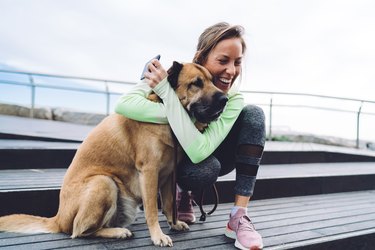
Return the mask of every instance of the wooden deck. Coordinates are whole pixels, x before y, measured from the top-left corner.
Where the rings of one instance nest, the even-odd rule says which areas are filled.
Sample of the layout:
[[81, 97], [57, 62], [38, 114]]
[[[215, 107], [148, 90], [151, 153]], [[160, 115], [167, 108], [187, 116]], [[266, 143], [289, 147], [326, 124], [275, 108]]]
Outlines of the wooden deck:
[[[263, 236], [265, 249], [343, 249], [342, 243], [348, 249], [374, 249], [375, 239], [375, 191], [353, 192], [319, 195], [261, 200], [257, 200], [250, 203], [249, 212], [256, 228]], [[134, 238], [125, 240], [105, 239], [71, 239], [65, 234], [42, 234], [26, 235], [10, 233], [0, 233], [0, 249], [25, 249], [29, 250], [36, 249], [130, 249], [160, 249], [152, 245], [142, 212], [140, 212], [137, 221], [128, 228], [136, 234]], [[226, 238], [223, 234], [231, 204], [220, 204], [217, 211], [212, 215], [208, 217], [206, 223], [199, 222], [190, 226], [190, 231], [184, 232], [170, 232], [164, 216], [160, 215], [161, 226], [164, 232], [169, 234], [174, 242], [174, 249], [234, 249], [233, 240]], [[366, 243], [361, 244], [364, 237], [366, 238]], [[342, 241], [336, 241], [339, 239], [347, 239]]]
[[[266, 143], [266, 147], [258, 177], [255, 193], [249, 208], [250, 215], [257, 229], [264, 237], [265, 249], [295, 249], [308, 250], [335, 249], [375, 250], [375, 151], [326, 146], [310, 143], [284, 143], [271, 141]], [[53, 216], [57, 211], [59, 191], [65, 171], [81, 141], [93, 127], [33, 119], [4, 116], [0, 116], [0, 215], [15, 213], [29, 213], [38, 215]], [[67, 234], [37, 234], [29, 235], [0, 232], [0, 249], [135, 249], [161, 249], [152, 245], [142, 212], [140, 212], [137, 221], [129, 227], [135, 234], [135, 238], [126, 240], [104, 239], [71, 239]], [[191, 226], [189, 232], [170, 232], [164, 216], [160, 215], [161, 226], [164, 232], [170, 235], [174, 242], [174, 249], [234, 249], [233, 241], [223, 235], [228, 216], [233, 198], [234, 173], [221, 177], [218, 183], [221, 204], [213, 215], [208, 217], [205, 223], [199, 222]], [[209, 194], [204, 201], [209, 202]]]

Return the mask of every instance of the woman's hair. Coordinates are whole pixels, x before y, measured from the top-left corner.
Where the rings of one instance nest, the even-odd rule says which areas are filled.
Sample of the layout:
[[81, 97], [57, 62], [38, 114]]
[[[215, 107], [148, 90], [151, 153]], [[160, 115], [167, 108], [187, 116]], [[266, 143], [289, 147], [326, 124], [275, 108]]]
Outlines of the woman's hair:
[[205, 63], [209, 54], [216, 46], [219, 42], [226, 39], [237, 38], [241, 39], [242, 48], [242, 52], [245, 53], [246, 49], [246, 44], [243, 38], [244, 30], [243, 26], [237, 25], [230, 25], [225, 22], [221, 22], [207, 28], [200, 36], [198, 41], [197, 50], [193, 60], [193, 62], [202, 65]]

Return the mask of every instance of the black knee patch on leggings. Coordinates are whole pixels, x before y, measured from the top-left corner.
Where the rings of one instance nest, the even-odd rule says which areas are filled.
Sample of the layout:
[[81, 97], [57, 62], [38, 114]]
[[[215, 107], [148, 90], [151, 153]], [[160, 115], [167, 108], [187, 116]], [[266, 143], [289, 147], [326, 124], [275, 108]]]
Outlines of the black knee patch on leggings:
[[258, 171], [259, 167], [259, 165], [251, 165], [247, 164], [237, 163], [236, 166], [236, 173], [239, 174], [247, 176], [257, 176]]
[[252, 145], [247, 144], [243, 145], [239, 145], [237, 152], [236, 161], [236, 170], [238, 174], [249, 176], [256, 176], [257, 174], [261, 159], [263, 152], [263, 147], [256, 145]]

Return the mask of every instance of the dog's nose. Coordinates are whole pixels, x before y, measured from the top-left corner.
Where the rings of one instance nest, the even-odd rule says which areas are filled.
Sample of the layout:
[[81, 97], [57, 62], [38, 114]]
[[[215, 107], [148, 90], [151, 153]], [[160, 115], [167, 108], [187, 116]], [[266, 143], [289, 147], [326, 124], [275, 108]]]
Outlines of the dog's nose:
[[221, 94], [218, 98], [218, 106], [222, 109], [224, 108], [228, 100], [227, 96], [223, 94]]

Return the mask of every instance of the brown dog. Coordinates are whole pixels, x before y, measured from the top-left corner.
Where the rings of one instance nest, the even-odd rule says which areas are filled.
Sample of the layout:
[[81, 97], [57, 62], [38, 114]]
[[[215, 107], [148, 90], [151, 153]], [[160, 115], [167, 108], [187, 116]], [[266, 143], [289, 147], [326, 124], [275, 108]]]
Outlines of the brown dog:
[[[174, 145], [171, 131], [169, 125], [164, 125], [138, 122], [117, 114], [112, 114], [103, 120], [87, 137], [77, 151], [75, 156], [65, 175], [60, 194], [59, 208], [56, 217], [49, 218], [20, 214], [0, 217], [0, 231], [28, 233], [56, 233], [60, 232], [71, 234], [72, 238], [78, 237], [91, 236], [110, 238], [129, 238], [133, 234], [123, 226], [133, 223], [136, 216], [138, 206], [143, 202], [147, 224], [154, 244], [160, 246], [172, 246], [172, 240], [162, 232], [158, 220], [158, 214], [157, 195], [160, 188], [163, 210], [172, 229], [177, 230], [185, 230], [189, 228], [187, 224], [177, 220], [175, 225], [172, 221], [173, 197], [171, 188], [174, 162]], [[199, 121], [205, 123], [209, 122], [217, 118], [222, 111], [227, 101], [227, 97], [217, 88], [213, 84], [209, 72], [201, 66], [192, 63], [182, 64], [175, 62], [169, 70], [168, 79], [185, 109]], [[179, 149], [178, 161], [181, 157], [181, 149]]]

